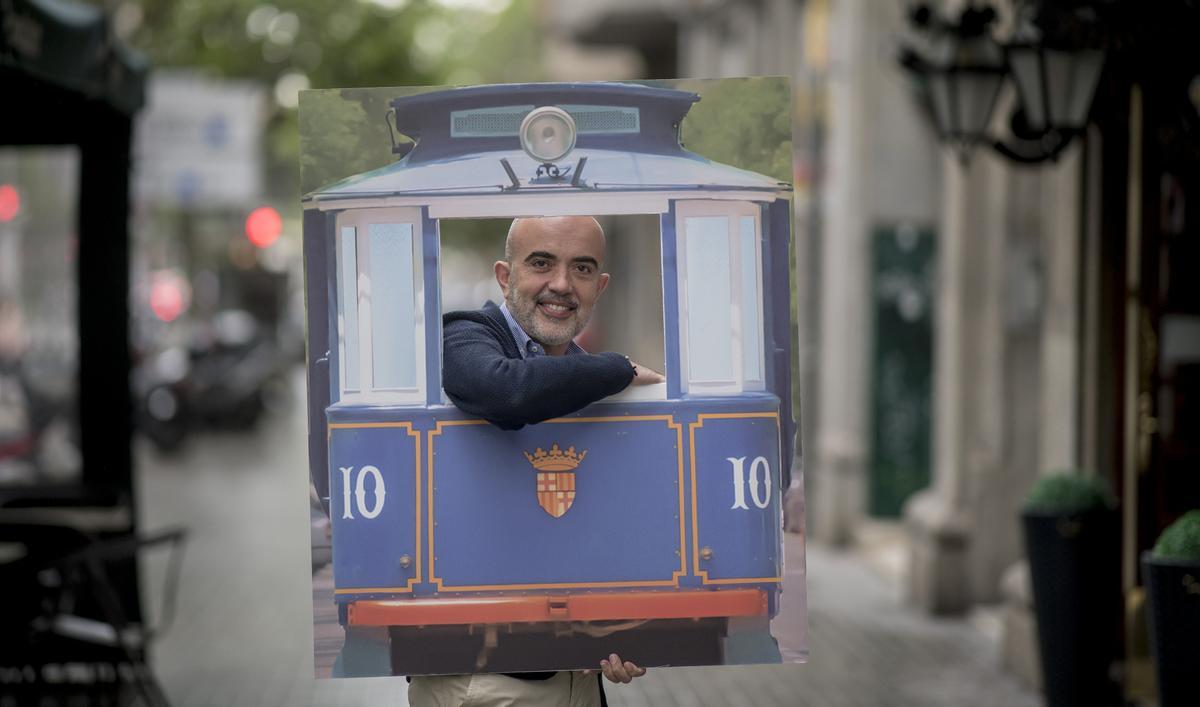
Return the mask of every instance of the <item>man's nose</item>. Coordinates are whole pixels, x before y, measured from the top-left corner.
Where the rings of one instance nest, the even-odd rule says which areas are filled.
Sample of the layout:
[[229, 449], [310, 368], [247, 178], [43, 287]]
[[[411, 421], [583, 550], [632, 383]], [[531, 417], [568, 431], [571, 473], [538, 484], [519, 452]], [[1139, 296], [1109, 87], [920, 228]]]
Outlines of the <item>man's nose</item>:
[[566, 267], [559, 267], [554, 270], [551, 278], [548, 284], [549, 289], [558, 293], [566, 293], [570, 291], [571, 286]]

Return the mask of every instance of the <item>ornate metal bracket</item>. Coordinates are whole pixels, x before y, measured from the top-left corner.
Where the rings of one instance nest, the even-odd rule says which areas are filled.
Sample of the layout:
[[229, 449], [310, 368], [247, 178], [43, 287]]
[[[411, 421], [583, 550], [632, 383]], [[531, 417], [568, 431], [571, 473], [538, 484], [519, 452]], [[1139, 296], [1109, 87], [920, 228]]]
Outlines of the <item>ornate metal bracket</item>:
[[393, 154], [398, 155], [401, 159], [407, 155], [415, 146], [414, 142], [398, 144], [396, 140], [396, 134], [398, 130], [395, 125], [395, 109], [393, 108], [387, 111], [384, 116], [384, 121], [388, 128], [389, 136], [391, 143], [391, 150]]

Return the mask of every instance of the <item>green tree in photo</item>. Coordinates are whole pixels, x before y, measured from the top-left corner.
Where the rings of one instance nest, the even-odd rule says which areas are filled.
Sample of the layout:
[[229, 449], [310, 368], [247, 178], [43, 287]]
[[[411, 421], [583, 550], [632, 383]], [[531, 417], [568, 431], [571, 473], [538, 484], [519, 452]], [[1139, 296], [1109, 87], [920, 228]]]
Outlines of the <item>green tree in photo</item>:
[[682, 126], [682, 140], [687, 149], [714, 161], [772, 176], [784, 182], [792, 182], [792, 158], [790, 92], [788, 79], [779, 77], [763, 77], [707, 81], [687, 80], [673, 83], [674, 87], [699, 93], [702, 99], [692, 107]]

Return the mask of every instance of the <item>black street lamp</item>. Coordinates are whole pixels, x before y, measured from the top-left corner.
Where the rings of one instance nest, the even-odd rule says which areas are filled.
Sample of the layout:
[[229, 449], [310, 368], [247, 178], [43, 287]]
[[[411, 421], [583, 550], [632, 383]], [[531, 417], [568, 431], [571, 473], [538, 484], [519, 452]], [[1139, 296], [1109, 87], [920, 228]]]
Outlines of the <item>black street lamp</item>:
[[914, 20], [926, 25], [933, 35], [933, 47], [927, 58], [909, 49], [901, 61], [915, 75], [939, 139], [954, 146], [964, 164], [968, 160], [971, 148], [984, 139], [1006, 72], [1003, 51], [990, 38], [988, 30], [995, 17], [995, 10], [966, 7], [956, 25], [941, 23], [925, 8], [914, 13]]
[[[1020, 39], [1001, 45], [992, 38], [990, 29], [997, 16], [993, 7], [969, 4], [954, 22], [937, 16], [927, 5], [918, 5], [910, 15], [910, 22], [931, 38], [931, 49], [924, 54], [907, 47], [902, 50], [900, 64], [915, 80], [915, 86], [941, 141], [951, 145], [965, 164], [974, 145], [986, 144], [1013, 161], [1033, 164], [1057, 158], [1074, 135], [1084, 130], [1106, 54], [1094, 46], [1096, 19], [1085, 2], [1044, 0], [1040, 3], [1024, 4], [1022, 9], [1031, 10], [1034, 18], [1025, 21]], [[1016, 87], [1019, 104], [1010, 119], [1012, 138], [1004, 142], [991, 137], [988, 128], [1004, 78], [1011, 76]]]

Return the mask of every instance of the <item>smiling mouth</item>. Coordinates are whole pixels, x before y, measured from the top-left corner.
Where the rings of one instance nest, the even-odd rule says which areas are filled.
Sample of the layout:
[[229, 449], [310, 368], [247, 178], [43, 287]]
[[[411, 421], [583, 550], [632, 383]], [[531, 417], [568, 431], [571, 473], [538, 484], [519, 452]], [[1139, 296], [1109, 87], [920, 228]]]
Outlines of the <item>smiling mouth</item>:
[[557, 319], [565, 319], [573, 315], [577, 306], [564, 304], [548, 302], [539, 302], [537, 306], [540, 311], [547, 316]]

